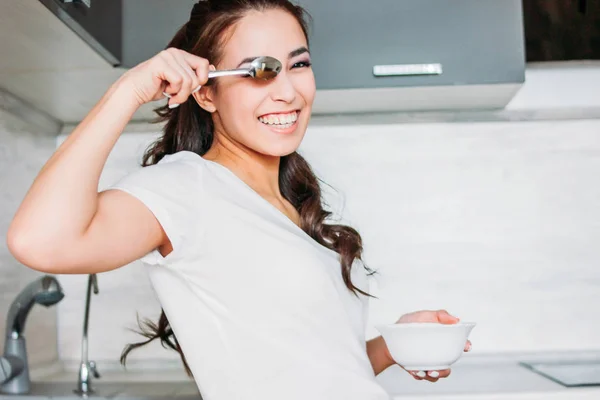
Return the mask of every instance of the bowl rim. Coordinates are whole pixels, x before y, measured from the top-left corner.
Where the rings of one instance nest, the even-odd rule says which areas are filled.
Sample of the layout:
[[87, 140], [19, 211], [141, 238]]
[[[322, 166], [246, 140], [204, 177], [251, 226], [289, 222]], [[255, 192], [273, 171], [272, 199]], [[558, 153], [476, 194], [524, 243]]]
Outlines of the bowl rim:
[[399, 328], [414, 328], [433, 327], [443, 329], [447, 329], [461, 327], [472, 327], [476, 326], [476, 322], [464, 322], [460, 321], [454, 324], [444, 324], [436, 322], [412, 322], [406, 323], [384, 324], [376, 324], [375, 328], [379, 330], [379, 327], [384, 328], [396, 329]]

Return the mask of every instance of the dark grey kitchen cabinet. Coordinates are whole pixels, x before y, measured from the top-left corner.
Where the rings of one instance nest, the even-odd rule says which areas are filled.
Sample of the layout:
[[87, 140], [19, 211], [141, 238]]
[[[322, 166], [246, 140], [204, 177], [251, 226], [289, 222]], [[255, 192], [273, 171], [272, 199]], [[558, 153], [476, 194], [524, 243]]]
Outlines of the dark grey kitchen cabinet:
[[168, 43], [180, 27], [188, 21], [191, 9], [198, 0], [123, 0], [123, 48], [122, 67], [132, 67], [154, 55], [165, 48]]
[[[312, 59], [318, 92], [312, 111], [325, 114], [355, 112], [480, 109], [502, 109], [519, 90], [525, 79], [525, 55], [522, 0], [371, 0], [367, 2], [352, 0], [293, 0], [307, 9], [313, 19], [310, 34]], [[39, 0], [46, 4], [53, 4], [72, 18], [63, 18], [66, 23], [79, 24], [80, 35], [115, 66], [131, 68], [162, 50], [180, 26], [186, 22], [195, 0], [77, 0], [79, 4], [62, 4], [64, 0]], [[92, 2], [88, 10], [83, 2]]]
[[114, 66], [121, 64], [122, 56], [123, 0], [39, 0], [41, 2], [98, 53]]
[[48, 8], [96, 51], [114, 66], [130, 68], [151, 57], [164, 48], [180, 26], [187, 22], [192, 6], [198, 0], [39, 0]]
[[[445, 85], [489, 84], [523, 82], [525, 65], [524, 44], [521, 0], [372, 0], [367, 2], [349, 1], [299, 0], [299, 4], [305, 7], [313, 18], [311, 38], [311, 50], [315, 74], [319, 89], [368, 88]], [[411, 65], [416, 64], [439, 64], [442, 73], [377, 77], [372, 73], [375, 66]]]

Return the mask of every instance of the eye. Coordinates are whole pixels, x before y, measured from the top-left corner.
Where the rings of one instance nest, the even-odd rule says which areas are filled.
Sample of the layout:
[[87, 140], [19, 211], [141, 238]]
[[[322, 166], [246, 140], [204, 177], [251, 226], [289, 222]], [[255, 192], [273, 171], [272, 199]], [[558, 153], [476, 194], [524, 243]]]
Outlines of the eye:
[[308, 60], [304, 61], [301, 61], [294, 64], [293, 63], [292, 69], [297, 68], [307, 68], [311, 66], [313, 64], [309, 61]]

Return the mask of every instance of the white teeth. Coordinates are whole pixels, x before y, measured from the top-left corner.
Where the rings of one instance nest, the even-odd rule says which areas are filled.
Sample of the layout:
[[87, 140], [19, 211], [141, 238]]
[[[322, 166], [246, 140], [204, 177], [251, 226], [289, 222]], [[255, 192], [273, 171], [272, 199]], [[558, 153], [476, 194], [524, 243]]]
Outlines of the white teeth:
[[296, 122], [298, 116], [298, 112], [294, 112], [284, 115], [280, 114], [276, 115], [269, 115], [258, 118], [261, 122], [270, 125], [277, 125], [283, 127], [288, 127], [292, 125]]

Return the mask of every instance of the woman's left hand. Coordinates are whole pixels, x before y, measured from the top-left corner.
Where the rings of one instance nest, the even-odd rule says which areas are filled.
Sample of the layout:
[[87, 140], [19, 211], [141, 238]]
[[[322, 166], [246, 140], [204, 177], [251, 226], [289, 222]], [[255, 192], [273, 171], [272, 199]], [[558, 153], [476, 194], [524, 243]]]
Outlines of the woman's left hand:
[[[459, 322], [459, 318], [451, 315], [445, 310], [438, 310], [436, 311], [426, 310], [409, 313], [404, 315], [395, 323], [427, 322], [433, 322], [445, 324], [454, 324]], [[416, 380], [426, 380], [434, 382], [441, 378], [445, 378], [449, 376], [451, 372], [450, 368], [445, 370], [429, 371], [408, 371]], [[471, 342], [467, 340], [464, 350], [466, 352], [471, 351]]]

